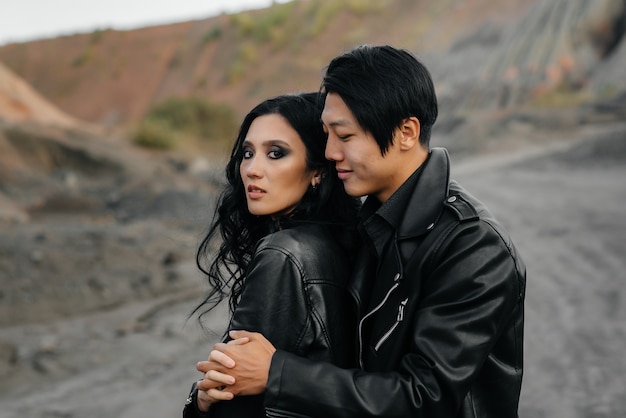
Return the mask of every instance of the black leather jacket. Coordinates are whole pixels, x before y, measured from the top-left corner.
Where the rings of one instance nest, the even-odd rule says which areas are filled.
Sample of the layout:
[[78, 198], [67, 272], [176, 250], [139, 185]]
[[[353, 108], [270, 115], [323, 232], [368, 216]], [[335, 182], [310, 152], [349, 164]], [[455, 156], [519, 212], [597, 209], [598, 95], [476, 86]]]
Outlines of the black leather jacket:
[[[278, 231], [265, 237], [259, 242], [245, 278], [243, 292], [228, 329], [238, 329], [259, 332], [266, 336], [275, 347], [308, 359], [327, 361], [342, 367], [353, 367], [355, 363], [355, 342], [356, 318], [350, 300], [348, 285], [351, 275], [351, 255], [352, 237], [341, 228], [317, 224], [303, 224], [292, 228]], [[204, 414], [197, 410], [193, 392], [184, 411], [184, 417], [264, 417], [263, 396], [238, 397], [231, 401], [219, 402], [211, 406], [210, 413]]]
[[265, 398], [267, 416], [376, 417], [473, 418], [516, 418], [522, 379], [523, 313], [526, 275], [524, 265], [507, 234], [482, 204], [449, 178], [449, 162], [447, 150], [434, 148], [408, 201], [403, 218], [396, 232], [392, 256], [382, 260], [376, 275], [376, 283], [385, 282], [384, 291], [371, 296], [367, 311], [360, 301], [367, 298], [369, 290], [357, 273], [352, 286], [361, 317], [359, 335], [367, 327], [369, 338], [360, 342], [360, 369], [343, 370], [327, 363], [306, 361], [280, 349], [273, 355]]

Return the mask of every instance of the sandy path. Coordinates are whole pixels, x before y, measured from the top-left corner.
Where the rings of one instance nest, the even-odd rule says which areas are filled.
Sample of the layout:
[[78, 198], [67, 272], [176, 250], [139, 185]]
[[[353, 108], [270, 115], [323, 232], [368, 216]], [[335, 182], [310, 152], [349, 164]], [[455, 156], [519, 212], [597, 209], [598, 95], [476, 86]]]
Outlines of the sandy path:
[[623, 126], [596, 132], [589, 132], [575, 143], [557, 143], [540, 152], [525, 150], [523, 157], [483, 164], [483, 169], [474, 161], [459, 168], [457, 178], [485, 202], [509, 229], [526, 261], [528, 269], [528, 283], [526, 305], [525, 376], [519, 416], [533, 418], [626, 417], [626, 364], [622, 355], [626, 342], [626, 292], [624, 288], [626, 265], [626, 223], [623, 218], [626, 202], [626, 138]]
[[[626, 223], [623, 218], [626, 201], [626, 128], [619, 126], [585, 133], [578, 141], [521, 151], [506, 158], [488, 158], [465, 161], [454, 168], [453, 176], [488, 205], [511, 232], [528, 266], [526, 341], [526, 371], [520, 410], [520, 417], [537, 418], [626, 417], [626, 363], [622, 357], [626, 344], [626, 291], [624, 285], [626, 266]], [[186, 315], [197, 297], [188, 293], [121, 308], [113, 311], [45, 325], [0, 329], [0, 340], [20, 341], [20, 351], [37, 350], [35, 370], [12, 375], [7, 371], [0, 388], [0, 418], [76, 417], [113, 418], [178, 417], [190, 383], [197, 376], [193, 365], [208, 354], [208, 347], [217, 338], [202, 335], [193, 320], [183, 327]], [[184, 265], [185, 274], [196, 275], [193, 265]], [[224, 314], [216, 313], [211, 320], [223, 324]]]

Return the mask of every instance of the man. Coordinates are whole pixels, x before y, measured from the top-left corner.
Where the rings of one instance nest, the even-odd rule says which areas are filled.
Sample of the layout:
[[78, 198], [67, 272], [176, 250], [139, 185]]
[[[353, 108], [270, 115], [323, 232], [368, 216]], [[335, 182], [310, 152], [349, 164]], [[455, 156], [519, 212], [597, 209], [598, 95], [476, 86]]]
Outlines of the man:
[[363, 417], [367, 416], [454, 417], [478, 417], [501, 418], [516, 417], [522, 380], [523, 304], [525, 292], [525, 267], [506, 232], [481, 203], [449, 177], [450, 169], [447, 150], [429, 147], [430, 132], [438, 113], [433, 83], [427, 69], [408, 52], [388, 46], [360, 46], [331, 60], [322, 84], [325, 104], [321, 119], [328, 136], [325, 156], [334, 162], [348, 194], [367, 197], [361, 212], [359, 230], [363, 243], [357, 261], [351, 288], [360, 319], [358, 330], [358, 368], [344, 370], [327, 363], [309, 361], [273, 347], [262, 335], [243, 331], [231, 332], [232, 343], [216, 345], [207, 362], [198, 362], [198, 370], [206, 373], [198, 388], [218, 400], [240, 395], [264, 393], [267, 416]]

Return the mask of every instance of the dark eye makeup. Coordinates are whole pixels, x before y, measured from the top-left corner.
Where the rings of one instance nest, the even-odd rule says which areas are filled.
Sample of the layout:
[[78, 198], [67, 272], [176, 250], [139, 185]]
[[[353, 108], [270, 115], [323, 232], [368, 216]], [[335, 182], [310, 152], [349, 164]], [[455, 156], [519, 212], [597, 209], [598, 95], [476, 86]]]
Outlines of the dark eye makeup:
[[277, 146], [273, 146], [268, 153], [268, 157], [272, 159], [279, 159], [287, 155], [289, 153], [284, 149], [282, 148]]

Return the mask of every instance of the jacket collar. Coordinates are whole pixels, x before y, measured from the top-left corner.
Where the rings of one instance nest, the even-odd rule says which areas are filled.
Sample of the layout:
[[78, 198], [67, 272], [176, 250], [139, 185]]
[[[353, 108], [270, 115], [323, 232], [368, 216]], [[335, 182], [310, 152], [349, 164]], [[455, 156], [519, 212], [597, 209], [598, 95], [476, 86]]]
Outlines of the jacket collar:
[[417, 236], [425, 233], [433, 228], [441, 213], [444, 207], [443, 203], [448, 194], [450, 172], [450, 168], [448, 151], [444, 148], [434, 148], [430, 151], [430, 155], [426, 162], [417, 185], [409, 199], [403, 218], [398, 229], [398, 239], [402, 239]]

